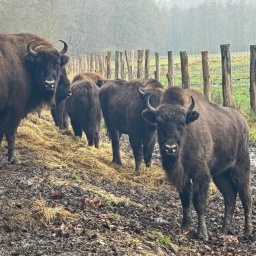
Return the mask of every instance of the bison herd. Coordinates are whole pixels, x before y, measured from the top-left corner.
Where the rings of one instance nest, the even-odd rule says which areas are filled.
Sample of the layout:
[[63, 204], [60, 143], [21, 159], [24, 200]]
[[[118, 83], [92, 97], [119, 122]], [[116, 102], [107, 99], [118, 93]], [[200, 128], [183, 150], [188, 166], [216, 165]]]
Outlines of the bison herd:
[[191, 223], [191, 204], [193, 204], [198, 217], [198, 237], [204, 240], [208, 239], [205, 217], [209, 185], [212, 179], [224, 198], [225, 209], [223, 223], [221, 232], [225, 234], [229, 233], [238, 193], [244, 209], [245, 224], [244, 229], [246, 234], [250, 234], [252, 230], [251, 216], [252, 212], [250, 159], [249, 154], [249, 130], [246, 121], [241, 114], [233, 109], [219, 106], [208, 101], [202, 93], [193, 90], [174, 87], [166, 89], [156, 79], [136, 79], [128, 82], [120, 79], [108, 80], [95, 73], [84, 73], [76, 75], [70, 83], [66, 73], [65, 65], [68, 61], [67, 51], [68, 46], [65, 42], [60, 40], [65, 45], [60, 52], [50, 43], [46, 40], [33, 34], [24, 33], [20, 34], [0, 35], [0, 143], [5, 135], [8, 147], [8, 161], [13, 164], [18, 163], [15, 152], [15, 136], [21, 119], [26, 117], [29, 112], [40, 109], [46, 104], [49, 106], [56, 126], [63, 129], [68, 127], [69, 119], [75, 135], [81, 137], [84, 131], [88, 141], [88, 145], [99, 148], [99, 136], [102, 114], [112, 143], [113, 163], [122, 164], [120, 153], [120, 138], [122, 134], [128, 134], [135, 161], [135, 170], [139, 171], [143, 158], [147, 168], [150, 167], [153, 150], [157, 140], [159, 145], [163, 168], [170, 182], [177, 190], [180, 197], [183, 213], [182, 228], [188, 228]]

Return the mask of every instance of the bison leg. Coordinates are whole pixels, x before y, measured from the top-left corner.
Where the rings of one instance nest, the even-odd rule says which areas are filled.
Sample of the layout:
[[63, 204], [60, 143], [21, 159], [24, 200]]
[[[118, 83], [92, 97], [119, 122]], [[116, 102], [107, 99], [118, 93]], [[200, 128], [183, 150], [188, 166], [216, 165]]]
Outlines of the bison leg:
[[99, 148], [99, 132], [95, 132], [94, 135], [94, 144], [95, 148]]
[[140, 169], [141, 164], [142, 160], [143, 152], [141, 142], [142, 141], [138, 138], [136, 138], [132, 136], [129, 136], [129, 139], [132, 149], [135, 160], [135, 171], [139, 171]]
[[208, 190], [209, 188], [210, 178], [207, 174], [206, 176], [197, 177], [197, 180], [193, 180], [193, 189], [194, 193], [193, 198], [193, 204], [197, 213], [198, 219], [198, 238], [203, 240], [208, 241], [208, 236], [205, 219], [205, 213], [207, 202]]
[[150, 142], [150, 137], [148, 140], [144, 140], [144, 138], [142, 142], [143, 144], [143, 151], [144, 159], [146, 166], [146, 167], [150, 167], [151, 165], [152, 156], [154, 148], [156, 141], [156, 135]]
[[184, 228], [185, 229], [190, 227], [191, 223], [191, 207], [192, 189], [192, 185], [190, 179], [185, 185], [183, 190], [180, 194], [179, 192], [181, 202], [182, 204], [183, 215], [182, 228]]
[[12, 164], [18, 164], [19, 162], [17, 158], [16, 159], [15, 149], [15, 145], [16, 133], [17, 129], [9, 129], [6, 133], [6, 138], [8, 146], [8, 161]]
[[121, 136], [118, 131], [113, 129], [114, 130], [110, 129], [112, 130], [109, 129], [109, 133], [111, 140], [112, 146], [113, 158], [112, 162], [116, 163], [117, 164], [122, 165], [122, 163], [120, 153], [120, 145], [119, 141]]
[[86, 135], [88, 141], [88, 145], [91, 146], [95, 145], [94, 144], [94, 138], [93, 140], [94, 137], [92, 132], [84, 131]]
[[222, 226], [221, 232], [225, 234], [228, 234], [231, 225], [236, 202], [237, 192], [237, 188], [236, 188], [234, 183], [231, 178], [230, 173], [231, 172], [227, 171], [223, 173], [222, 173], [217, 176], [213, 177], [213, 180], [219, 190], [222, 194], [224, 198], [225, 209], [223, 225]]
[[69, 123], [69, 118], [67, 113], [64, 109], [63, 116], [63, 129], [68, 129]]
[[81, 126], [79, 122], [73, 121], [75, 120], [71, 118], [71, 122], [72, 128], [74, 132], [75, 136], [82, 137], [82, 130]]
[[245, 155], [243, 161], [247, 161], [247, 163], [240, 167], [236, 169], [236, 174], [232, 175], [233, 173], [231, 172], [232, 177], [238, 187], [238, 191], [240, 199], [241, 199], [244, 210], [245, 222], [245, 229], [244, 227], [245, 234], [250, 234], [252, 231], [252, 223], [251, 219], [252, 215], [252, 203], [251, 192], [250, 179], [251, 181], [250, 172], [250, 162], [248, 154], [246, 157]]

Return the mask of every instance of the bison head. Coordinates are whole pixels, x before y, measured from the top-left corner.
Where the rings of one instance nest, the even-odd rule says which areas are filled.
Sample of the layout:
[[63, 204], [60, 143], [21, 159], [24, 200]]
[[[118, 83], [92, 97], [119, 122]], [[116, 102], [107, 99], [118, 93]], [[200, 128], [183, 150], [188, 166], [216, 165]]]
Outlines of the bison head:
[[148, 97], [147, 102], [147, 109], [143, 111], [142, 115], [148, 122], [157, 123], [158, 138], [161, 154], [163, 156], [178, 158], [180, 153], [180, 147], [182, 139], [183, 132], [186, 126], [198, 119], [200, 113], [193, 111], [195, 104], [194, 98], [191, 95], [192, 104], [187, 108], [182, 106], [169, 104], [161, 104], [156, 108], [152, 107]]
[[50, 101], [53, 97], [60, 77], [61, 69], [68, 61], [68, 56], [65, 54], [68, 48], [67, 44], [63, 41], [59, 40], [65, 44], [63, 50], [59, 51], [48, 44], [44, 44], [38, 45], [34, 51], [31, 47], [32, 43], [36, 40], [32, 40], [32, 41], [28, 43], [27, 48], [28, 53], [26, 56], [26, 60], [29, 65], [29, 69], [31, 70], [33, 79], [33, 83], [37, 88], [37, 90], [44, 99], [46, 101]]

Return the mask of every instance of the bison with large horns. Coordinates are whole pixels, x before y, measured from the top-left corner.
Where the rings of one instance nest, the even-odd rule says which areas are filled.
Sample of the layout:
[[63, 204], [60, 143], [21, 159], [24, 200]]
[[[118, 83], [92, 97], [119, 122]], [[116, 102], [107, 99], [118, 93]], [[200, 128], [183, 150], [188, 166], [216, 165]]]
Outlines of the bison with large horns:
[[252, 208], [252, 204], [250, 183], [251, 177], [248, 139], [249, 135], [248, 127], [246, 121], [240, 113], [233, 109], [225, 107], [221, 107], [208, 101], [202, 93], [187, 89], [183, 89], [176, 87], [172, 87], [165, 91], [157, 108], [153, 107], [147, 100], [147, 108], [143, 113], [144, 118], [153, 124], [157, 124], [158, 138], [163, 167], [171, 184], [176, 187], [179, 193], [183, 211], [183, 218], [182, 227], [186, 228], [190, 226], [191, 222], [191, 199], [198, 216], [198, 237], [207, 241], [208, 236], [205, 219], [205, 214], [207, 202], [207, 194], [211, 178], [224, 197], [225, 209], [222, 231], [225, 235], [229, 232], [231, 225], [236, 202], [237, 192], [239, 195], [244, 209], [245, 223], [245, 233], [249, 234], [252, 230], [251, 216]]
[[49, 102], [53, 99], [60, 75], [61, 69], [68, 61], [68, 56], [65, 54], [68, 47], [66, 43], [60, 40], [65, 46], [60, 52], [53, 45], [46, 40], [36, 35], [25, 33], [21, 34], [0, 34], [0, 65], [1, 69], [0, 80], [0, 143], [5, 135], [8, 146], [8, 160], [12, 163], [17, 163], [18, 161], [15, 155], [15, 137], [20, 120], [30, 112], [34, 110], [44, 102]]
[[127, 134], [132, 148], [135, 161], [135, 170], [139, 172], [143, 156], [146, 166], [150, 168], [153, 150], [156, 142], [156, 125], [153, 125], [145, 121], [142, 116], [142, 112], [146, 107], [146, 99], [151, 95], [150, 101], [153, 106], [157, 107], [164, 87], [156, 79], [151, 79], [141, 80], [137, 79], [129, 82], [122, 80], [109, 80], [100, 88], [99, 93], [100, 100], [102, 111], [104, 118], [112, 144], [113, 158], [113, 162], [117, 164], [122, 164], [120, 154], [120, 149], [119, 140], [122, 134]]

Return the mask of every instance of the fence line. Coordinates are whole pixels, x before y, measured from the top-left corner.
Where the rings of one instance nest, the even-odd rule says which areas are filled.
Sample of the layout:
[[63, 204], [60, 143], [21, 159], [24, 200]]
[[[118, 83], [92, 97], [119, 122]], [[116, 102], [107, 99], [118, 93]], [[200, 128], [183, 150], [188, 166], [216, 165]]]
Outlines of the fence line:
[[[241, 87], [241, 93], [246, 94], [249, 100], [248, 106], [250, 105], [252, 109], [256, 111], [256, 77], [255, 73], [256, 53], [255, 46], [250, 46], [250, 51], [241, 53], [230, 53], [229, 47], [223, 51], [220, 46], [221, 54], [211, 54], [206, 51], [202, 51], [200, 55], [188, 56], [186, 52], [182, 51], [179, 56], [174, 56], [172, 51], [168, 51], [166, 56], [161, 56], [156, 52], [153, 58], [149, 49], [143, 50], [138, 50], [135, 57], [135, 50], [121, 52], [116, 50], [112, 56], [111, 50], [104, 55], [85, 54], [79, 57], [71, 56], [67, 69], [67, 73], [71, 78], [75, 75], [82, 72], [96, 72], [109, 79], [120, 78], [126, 80], [130, 80], [136, 78], [154, 78], [158, 80], [165, 86], [169, 86], [196, 87], [201, 88], [206, 96], [211, 100], [211, 88], [219, 88], [222, 84], [221, 102], [216, 102], [228, 106], [232, 106], [232, 88], [239, 86]], [[227, 54], [228, 60], [222, 55]], [[245, 91], [244, 87], [248, 88]], [[241, 105], [243, 102], [239, 102]]]

